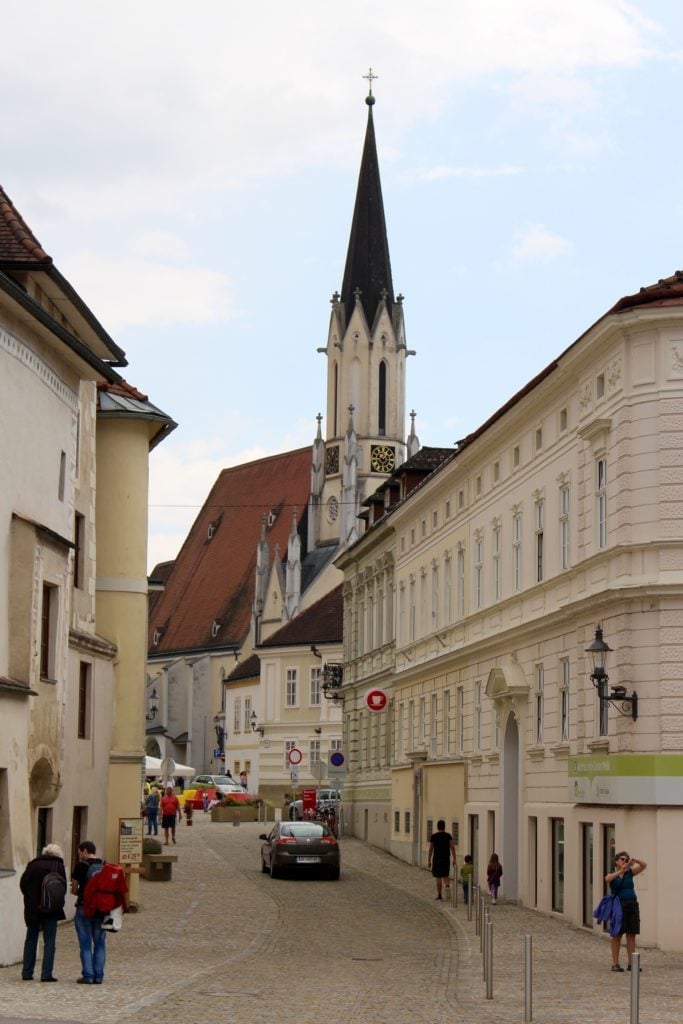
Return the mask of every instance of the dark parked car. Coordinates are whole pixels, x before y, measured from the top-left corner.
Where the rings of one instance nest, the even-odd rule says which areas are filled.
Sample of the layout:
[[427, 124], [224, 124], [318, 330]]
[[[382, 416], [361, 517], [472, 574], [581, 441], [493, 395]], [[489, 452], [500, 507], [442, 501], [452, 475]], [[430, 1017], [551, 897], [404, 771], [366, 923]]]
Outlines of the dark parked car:
[[277, 877], [286, 870], [304, 870], [314, 868], [319, 868], [327, 872], [330, 878], [337, 880], [340, 876], [340, 852], [337, 840], [326, 825], [318, 822], [286, 821], [277, 823], [269, 834], [261, 834], [259, 838], [263, 841], [261, 849], [261, 866], [264, 873], [270, 873], [271, 877]]

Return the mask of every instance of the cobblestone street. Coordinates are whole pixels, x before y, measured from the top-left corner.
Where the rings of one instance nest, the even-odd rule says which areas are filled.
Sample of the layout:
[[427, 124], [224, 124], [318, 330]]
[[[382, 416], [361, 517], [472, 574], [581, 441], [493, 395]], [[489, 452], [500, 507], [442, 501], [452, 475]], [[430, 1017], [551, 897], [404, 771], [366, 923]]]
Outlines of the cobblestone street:
[[[172, 883], [142, 883], [139, 914], [125, 916], [122, 934], [109, 936], [105, 983], [102, 987], [77, 986], [80, 969], [74, 926], [68, 922], [59, 928], [55, 969], [59, 985], [22, 984], [19, 966], [0, 969], [2, 1021], [159, 1022], [163, 1024], [206, 1024], [227, 1021], [243, 1024], [296, 1020], [298, 1024], [384, 1024], [392, 1021], [428, 1024], [524, 1021], [523, 954], [525, 932], [534, 940], [534, 1021], [554, 1024], [628, 1022], [630, 975], [611, 975], [608, 943], [595, 935], [566, 926], [562, 922], [502, 904], [490, 909], [494, 926], [494, 1000], [486, 1002], [478, 938], [463, 906], [435, 902], [432, 877], [354, 839], [342, 840], [343, 875], [339, 883], [315, 878], [274, 880], [260, 872], [258, 835], [265, 826], [217, 824], [198, 814], [194, 827], [178, 829], [177, 862]], [[676, 1024], [682, 1020], [680, 989], [683, 957], [642, 949], [641, 1023]]]

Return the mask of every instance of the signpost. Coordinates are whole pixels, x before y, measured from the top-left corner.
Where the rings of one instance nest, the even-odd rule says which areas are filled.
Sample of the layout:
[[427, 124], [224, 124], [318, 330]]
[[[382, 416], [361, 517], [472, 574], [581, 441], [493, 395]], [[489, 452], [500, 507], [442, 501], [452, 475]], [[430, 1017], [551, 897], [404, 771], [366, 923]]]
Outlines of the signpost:
[[379, 688], [372, 688], [365, 694], [364, 701], [367, 708], [371, 711], [378, 712], [386, 709], [389, 699], [388, 694], [383, 690]]
[[138, 865], [142, 860], [143, 830], [143, 820], [140, 816], [136, 818], [119, 818], [118, 863], [123, 866]]

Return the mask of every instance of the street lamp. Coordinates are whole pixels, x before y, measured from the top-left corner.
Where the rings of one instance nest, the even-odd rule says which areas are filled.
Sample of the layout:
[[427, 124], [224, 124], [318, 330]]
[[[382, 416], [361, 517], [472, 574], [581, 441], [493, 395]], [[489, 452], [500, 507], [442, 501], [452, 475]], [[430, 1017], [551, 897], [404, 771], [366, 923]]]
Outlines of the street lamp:
[[607, 690], [609, 682], [609, 677], [605, 669], [606, 657], [612, 650], [604, 640], [601, 626], [597, 624], [593, 642], [585, 651], [592, 655], [593, 669], [590, 678], [598, 693], [600, 708], [606, 710], [610, 703], [623, 717], [630, 717], [635, 721], [638, 715], [638, 698], [635, 690], [631, 695], [627, 695], [626, 686], [618, 684], [612, 684], [608, 695]]
[[257, 716], [255, 711], [251, 711], [250, 721], [252, 732], [257, 733], [263, 738], [265, 731], [263, 727], [258, 725], [258, 721]]
[[222, 718], [218, 713], [213, 718], [218, 747], [222, 754], [224, 750], [225, 732], [222, 722]]
[[321, 688], [324, 698], [332, 701], [335, 707], [343, 706], [344, 698], [339, 692], [343, 683], [343, 664], [328, 662], [323, 668], [323, 680]]
[[159, 710], [160, 699], [154, 687], [148, 701], [149, 709], [144, 718], [148, 721], [154, 720]]

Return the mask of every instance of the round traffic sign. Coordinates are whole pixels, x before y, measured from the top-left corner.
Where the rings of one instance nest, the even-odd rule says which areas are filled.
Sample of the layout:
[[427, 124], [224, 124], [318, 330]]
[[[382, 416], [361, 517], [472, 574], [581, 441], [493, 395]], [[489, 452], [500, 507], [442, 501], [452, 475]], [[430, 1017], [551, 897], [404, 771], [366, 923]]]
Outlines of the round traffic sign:
[[373, 688], [366, 693], [364, 698], [367, 708], [372, 711], [381, 711], [385, 709], [388, 703], [388, 694], [383, 690], [379, 688]]
[[335, 751], [330, 754], [329, 760], [330, 764], [334, 767], [342, 767], [345, 762], [345, 758], [344, 754], [340, 751]]
[[288, 756], [288, 760], [291, 765], [296, 766], [300, 764], [303, 758], [302, 751], [298, 748], [294, 747], [289, 751]]

